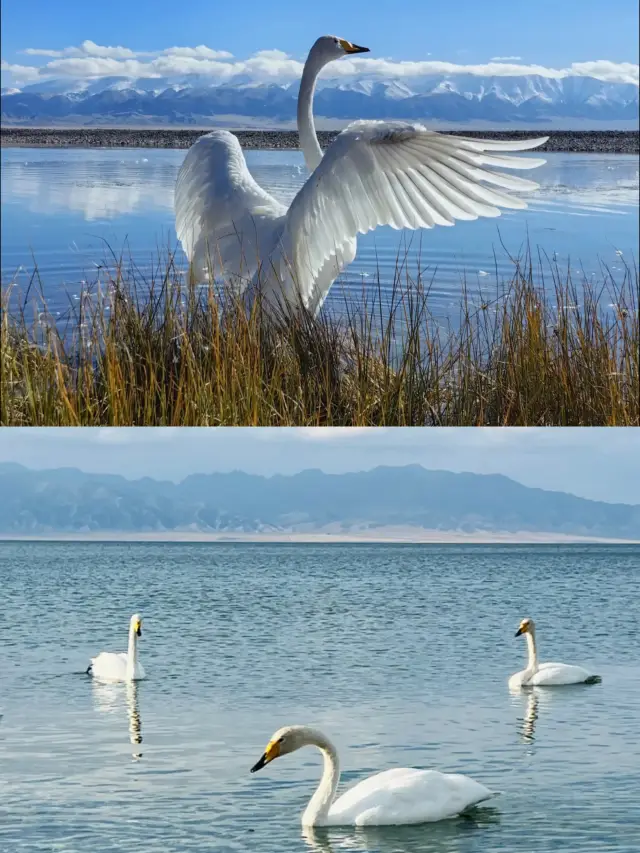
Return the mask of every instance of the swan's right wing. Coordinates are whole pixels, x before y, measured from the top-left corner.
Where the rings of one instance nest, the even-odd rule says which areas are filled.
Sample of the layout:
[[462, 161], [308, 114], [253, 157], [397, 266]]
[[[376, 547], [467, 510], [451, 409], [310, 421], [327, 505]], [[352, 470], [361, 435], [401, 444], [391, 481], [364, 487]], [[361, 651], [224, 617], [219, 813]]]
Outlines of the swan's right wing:
[[262, 252], [268, 252], [271, 247], [273, 224], [286, 213], [286, 208], [258, 185], [249, 172], [238, 138], [227, 131], [216, 130], [200, 137], [188, 151], [177, 178], [174, 201], [177, 235], [198, 279], [203, 281], [211, 267], [216, 275], [240, 276], [244, 279], [250, 279], [254, 273]]
[[455, 221], [500, 216], [500, 208], [524, 209], [527, 205], [523, 199], [508, 195], [504, 190], [531, 191], [539, 186], [533, 182], [509, 175], [495, 169], [528, 169], [541, 165], [545, 160], [505, 156], [507, 152], [531, 149], [543, 144], [547, 138], [512, 140], [484, 140], [440, 134], [415, 123], [363, 121], [350, 124], [329, 147], [319, 165], [296, 196], [287, 214], [285, 237], [293, 272], [305, 306], [318, 299], [317, 278], [331, 257], [339, 257], [358, 233], [365, 233], [383, 224], [396, 228], [430, 228], [436, 225], [453, 225]]

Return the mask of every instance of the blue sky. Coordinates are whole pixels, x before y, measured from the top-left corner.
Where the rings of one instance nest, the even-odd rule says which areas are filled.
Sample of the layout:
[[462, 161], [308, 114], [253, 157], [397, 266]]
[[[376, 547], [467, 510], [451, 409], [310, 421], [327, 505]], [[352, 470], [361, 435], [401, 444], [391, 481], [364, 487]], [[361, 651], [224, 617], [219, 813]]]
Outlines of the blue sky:
[[138, 428], [98, 429], [69, 428], [19, 429], [0, 429], [0, 462], [15, 462], [35, 468], [76, 467], [88, 472], [113, 473], [132, 478], [146, 476], [177, 481], [190, 474], [238, 470], [267, 475], [276, 473], [291, 474], [311, 467], [335, 473], [370, 469], [378, 465], [420, 464], [431, 469], [503, 474], [529, 486], [569, 492], [587, 498], [640, 504], [640, 429], [578, 428], [340, 429], [231, 428], [216, 429]]
[[176, 44], [194, 45], [203, 43], [245, 57], [260, 49], [275, 48], [300, 56], [318, 35], [331, 32], [372, 48], [378, 56], [422, 60], [427, 53], [450, 60], [463, 51], [470, 62], [482, 62], [496, 55], [520, 55], [526, 60], [555, 65], [602, 58], [638, 62], [638, 5], [636, 0], [540, 0], [534, 3], [509, 0], [457, 0], [451, 3], [405, 0], [400, 4], [377, 0], [361, 3], [327, 0], [308, 4], [293, 0], [266, 3], [262, 0], [245, 0], [235, 3], [220, 3], [213, 0], [189, 0], [181, 5], [173, 0], [111, 0], [107, 3], [93, 3], [86, 0], [64, 0], [60, 3], [47, 3], [42, 0], [2, 0], [2, 55], [17, 62], [19, 50], [29, 47], [63, 48], [90, 39], [102, 45], [125, 45], [137, 50], [154, 50]]
[[331, 32], [372, 48], [371, 59], [389, 58], [398, 61], [434, 60], [481, 65], [496, 57], [515, 57], [524, 65], [536, 64], [557, 69], [576, 63], [603, 61], [638, 64], [638, 0], [540, 0], [536, 3], [464, 0], [447, 4], [405, 0], [400, 5], [381, 0], [370, 0], [367, 4], [330, 0], [308, 4], [293, 0], [281, 0], [276, 5], [258, 0], [222, 4], [207, 0], [189, 0], [181, 5], [173, 0], [112, 0], [101, 4], [75, 0], [47, 4], [41, 0], [2, 0], [2, 58], [7, 64], [36, 68], [52, 58], [25, 54], [24, 50], [68, 51], [88, 40], [100, 46], [123, 46], [134, 54], [201, 45], [227, 52], [242, 60], [260, 51], [276, 49], [300, 60], [318, 35]]

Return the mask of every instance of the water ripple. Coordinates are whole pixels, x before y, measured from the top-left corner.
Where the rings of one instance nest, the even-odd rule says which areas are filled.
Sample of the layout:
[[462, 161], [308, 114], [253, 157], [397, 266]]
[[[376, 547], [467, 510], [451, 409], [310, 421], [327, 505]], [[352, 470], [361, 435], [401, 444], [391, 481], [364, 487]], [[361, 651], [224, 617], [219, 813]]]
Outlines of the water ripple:
[[[640, 748], [636, 735], [640, 688], [637, 622], [629, 608], [640, 579], [640, 551], [637, 547], [573, 546], [279, 546], [273, 545], [0, 543], [0, 580], [4, 606], [0, 618], [2, 713], [0, 720], [0, 849], [15, 851], [179, 851], [437, 853], [633, 851], [637, 849]], [[318, 725], [334, 738], [341, 753], [343, 787], [385, 767], [405, 765], [466, 772], [501, 793], [499, 799], [465, 817], [434, 825], [359, 830], [335, 828], [302, 834], [298, 818], [320, 777], [321, 760], [312, 749], [285, 758], [254, 777], [248, 772], [276, 727], [297, 721]], [[512, 630], [524, 613], [536, 615], [542, 656], [588, 665], [603, 675], [602, 685], [509, 693], [506, 677], [521, 667], [525, 652]], [[141, 653], [150, 678], [134, 686], [97, 684], [84, 673], [89, 656], [100, 650], [124, 646], [129, 614], [138, 610], [146, 617]]]

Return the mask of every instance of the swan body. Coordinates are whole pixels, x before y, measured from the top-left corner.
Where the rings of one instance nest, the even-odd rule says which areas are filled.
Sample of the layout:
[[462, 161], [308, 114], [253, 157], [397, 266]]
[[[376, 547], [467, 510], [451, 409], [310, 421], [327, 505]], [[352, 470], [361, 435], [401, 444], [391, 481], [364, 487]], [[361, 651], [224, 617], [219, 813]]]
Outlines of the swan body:
[[515, 636], [526, 635], [528, 647], [528, 663], [525, 669], [511, 676], [508, 683], [510, 688], [515, 689], [527, 686], [558, 686], [584, 683], [588, 684], [601, 682], [601, 677], [591, 673], [583, 667], [554, 662], [538, 663], [535, 633], [535, 624], [531, 618], [523, 619]]
[[134, 614], [130, 620], [128, 649], [127, 653], [120, 653], [102, 652], [92, 659], [87, 672], [100, 681], [119, 682], [139, 680], [146, 677], [144, 669], [138, 658], [138, 639], [141, 635], [142, 619], [139, 614]]
[[414, 122], [388, 121], [356, 121], [341, 132], [323, 155], [315, 131], [311, 106], [317, 77], [326, 63], [345, 55], [368, 50], [332, 36], [323, 36], [314, 43], [304, 67], [298, 101], [298, 126], [300, 142], [310, 175], [288, 209], [259, 186], [249, 172], [238, 139], [228, 131], [217, 130], [199, 138], [189, 150], [179, 171], [175, 193], [176, 230], [197, 281], [221, 274], [251, 300], [258, 293], [271, 304], [300, 304], [313, 314], [318, 312], [336, 276], [356, 257], [357, 237], [382, 225], [413, 229], [454, 225], [455, 221], [500, 216], [500, 208], [525, 209], [525, 201], [504, 191], [532, 191], [538, 184], [494, 169], [531, 169], [546, 161], [508, 156], [508, 152], [529, 150], [543, 144], [548, 137], [526, 140], [486, 140], [442, 135]]
[[275, 758], [306, 745], [313, 745], [320, 749], [324, 759], [324, 768], [321, 781], [302, 816], [302, 826], [362, 826], [414, 824], [437, 821], [455, 816], [496, 795], [485, 786], [466, 776], [412, 768], [394, 768], [371, 776], [358, 783], [337, 799], [335, 797], [340, 775], [337, 753], [333, 744], [322, 732], [305, 726], [290, 726], [281, 729], [273, 735], [262, 757], [252, 768], [252, 772], [259, 770]]

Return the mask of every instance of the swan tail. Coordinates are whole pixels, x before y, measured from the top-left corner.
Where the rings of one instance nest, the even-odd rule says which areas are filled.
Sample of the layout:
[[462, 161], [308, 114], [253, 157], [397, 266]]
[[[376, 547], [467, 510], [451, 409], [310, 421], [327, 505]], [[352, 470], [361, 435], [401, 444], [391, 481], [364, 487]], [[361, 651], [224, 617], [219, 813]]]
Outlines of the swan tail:
[[502, 794], [502, 792], [498, 791], [488, 791], [484, 796], [470, 804], [460, 812], [460, 816], [465, 816], [473, 812], [479, 805], [488, 801]]
[[602, 677], [598, 675], [591, 675], [586, 679], [584, 683], [587, 684], [594, 684], [601, 683], [602, 681]]
[[479, 803], [485, 802], [498, 796], [500, 796], [504, 793], [500, 791], [490, 791], [480, 800], [476, 801], [475, 806]]

